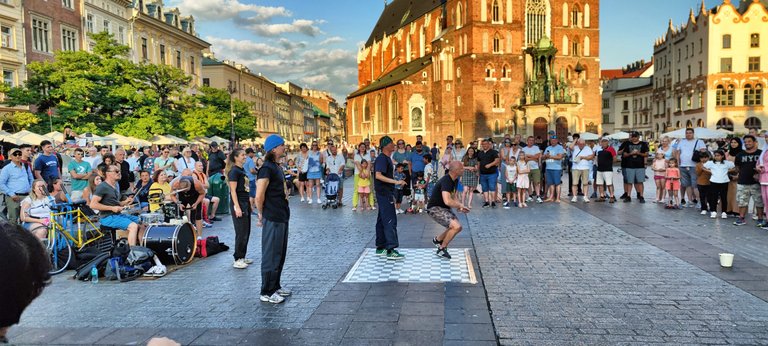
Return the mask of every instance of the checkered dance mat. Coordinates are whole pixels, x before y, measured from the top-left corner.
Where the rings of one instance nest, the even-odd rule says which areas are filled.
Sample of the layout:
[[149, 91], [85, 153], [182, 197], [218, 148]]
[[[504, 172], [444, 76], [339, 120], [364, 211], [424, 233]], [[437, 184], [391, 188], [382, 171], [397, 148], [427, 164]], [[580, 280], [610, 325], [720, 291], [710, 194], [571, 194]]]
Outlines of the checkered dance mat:
[[406, 257], [401, 260], [389, 260], [382, 256], [376, 256], [375, 249], [367, 248], [347, 275], [343, 282], [354, 283], [386, 282], [390, 281], [401, 282], [427, 283], [446, 282], [455, 282], [476, 284], [477, 280], [473, 268], [468, 248], [448, 248], [453, 259], [449, 260], [435, 256], [435, 248], [401, 248], [397, 250]]

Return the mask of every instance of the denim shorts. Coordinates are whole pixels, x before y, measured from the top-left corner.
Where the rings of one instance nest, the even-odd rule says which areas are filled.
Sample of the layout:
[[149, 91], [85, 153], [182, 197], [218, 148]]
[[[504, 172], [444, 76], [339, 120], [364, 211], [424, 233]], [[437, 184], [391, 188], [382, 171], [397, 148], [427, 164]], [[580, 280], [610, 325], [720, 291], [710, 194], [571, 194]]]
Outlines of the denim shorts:
[[646, 170], [645, 168], [624, 168], [623, 170], [624, 182], [627, 184], [641, 184], [645, 182], [645, 178]]
[[562, 177], [562, 170], [554, 169], [547, 169], [545, 172], [545, 179], [547, 186], [558, 186], [562, 184], [561, 175]]
[[133, 223], [139, 224], [139, 217], [132, 215], [114, 214], [101, 218], [100, 221], [101, 225], [117, 229], [125, 230]]
[[680, 167], [681, 185], [684, 187], [690, 187], [697, 188], [697, 176], [696, 171], [694, 167]]
[[256, 196], [256, 180], [254, 179], [249, 181], [249, 197], [251, 198], [255, 198]]
[[497, 172], [492, 174], [481, 174], [479, 179], [482, 188], [482, 192], [495, 192], [497, 183], [498, 176]]

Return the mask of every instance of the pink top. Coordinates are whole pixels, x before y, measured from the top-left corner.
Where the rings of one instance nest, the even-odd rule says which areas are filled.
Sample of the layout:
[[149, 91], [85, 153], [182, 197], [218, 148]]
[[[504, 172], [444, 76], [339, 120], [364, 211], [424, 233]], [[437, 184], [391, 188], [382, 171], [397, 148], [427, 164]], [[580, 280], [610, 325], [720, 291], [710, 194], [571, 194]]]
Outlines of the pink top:
[[757, 167], [762, 167], [763, 169], [762, 173], [759, 174], [759, 181], [761, 185], [768, 185], [768, 155], [765, 155], [765, 151], [760, 157]]
[[680, 177], [680, 170], [677, 168], [667, 168], [666, 173], [666, 177], [669, 178], [675, 178], [679, 179]]
[[665, 159], [654, 159], [652, 168], [654, 172], [655, 175], [665, 175], [665, 172], [667, 168], [667, 164]]

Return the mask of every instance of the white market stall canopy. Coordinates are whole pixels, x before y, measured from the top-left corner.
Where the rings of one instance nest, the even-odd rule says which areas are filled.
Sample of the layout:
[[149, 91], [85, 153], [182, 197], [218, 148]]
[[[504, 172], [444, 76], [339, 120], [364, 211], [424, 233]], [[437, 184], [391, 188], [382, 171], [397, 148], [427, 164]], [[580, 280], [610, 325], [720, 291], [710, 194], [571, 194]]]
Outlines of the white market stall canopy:
[[624, 131], [620, 131], [611, 135], [607, 136], [607, 138], [617, 140], [625, 140], [629, 138], [629, 133], [623, 132]]
[[[714, 130], [706, 128], [699, 127], [694, 129], [694, 137], [700, 139], [714, 139], [723, 138], [727, 137], [730, 133], [728, 131], [720, 129], [721, 130]], [[667, 136], [667, 137], [680, 139], [685, 137], [686, 128], [680, 129], [662, 134], [661, 137]]]
[[151, 140], [152, 144], [163, 145], [178, 145], [185, 144], [189, 143], [187, 141], [177, 137], [170, 135], [159, 135], [157, 136], [156, 136]]
[[583, 132], [585, 133], [580, 133], [580, 138], [586, 140], [597, 140], [601, 137], [597, 134], [588, 132]]
[[53, 138], [48, 138], [50, 137], [40, 135], [26, 130], [22, 130], [10, 136], [12, 138], [16, 139], [18, 144], [27, 144], [35, 146], [39, 146], [42, 141], [47, 140], [53, 142]]
[[219, 143], [228, 143], [231, 141], [226, 139], [225, 139], [219, 136], [214, 136], [210, 138], [211, 141], [215, 141]]
[[113, 133], [107, 136], [116, 140], [116, 144], [126, 146], [148, 146], [152, 144], [152, 143], [146, 140], [141, 139], [132, 137], [125, 136], [115, 133]]

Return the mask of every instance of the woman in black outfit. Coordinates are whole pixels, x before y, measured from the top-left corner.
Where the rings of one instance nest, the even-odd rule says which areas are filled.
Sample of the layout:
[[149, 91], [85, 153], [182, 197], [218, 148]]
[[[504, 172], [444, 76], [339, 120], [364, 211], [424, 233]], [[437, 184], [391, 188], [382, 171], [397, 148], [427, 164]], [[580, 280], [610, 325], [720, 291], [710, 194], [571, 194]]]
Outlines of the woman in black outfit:
[[235, 149], [229, 155], [226, 164], [226, 173], [228, 180], [231, 201], [230, 210], [236, 235], [233, 268], [244, 269], [250, 264], [254, 262], [250, 259], [245, 257], [251, 229], [251, 215], [252, 211], [249, 199], [249, 179], [245, 173], [243, 167], [246, 160], [246, 155], [242, 149]]

